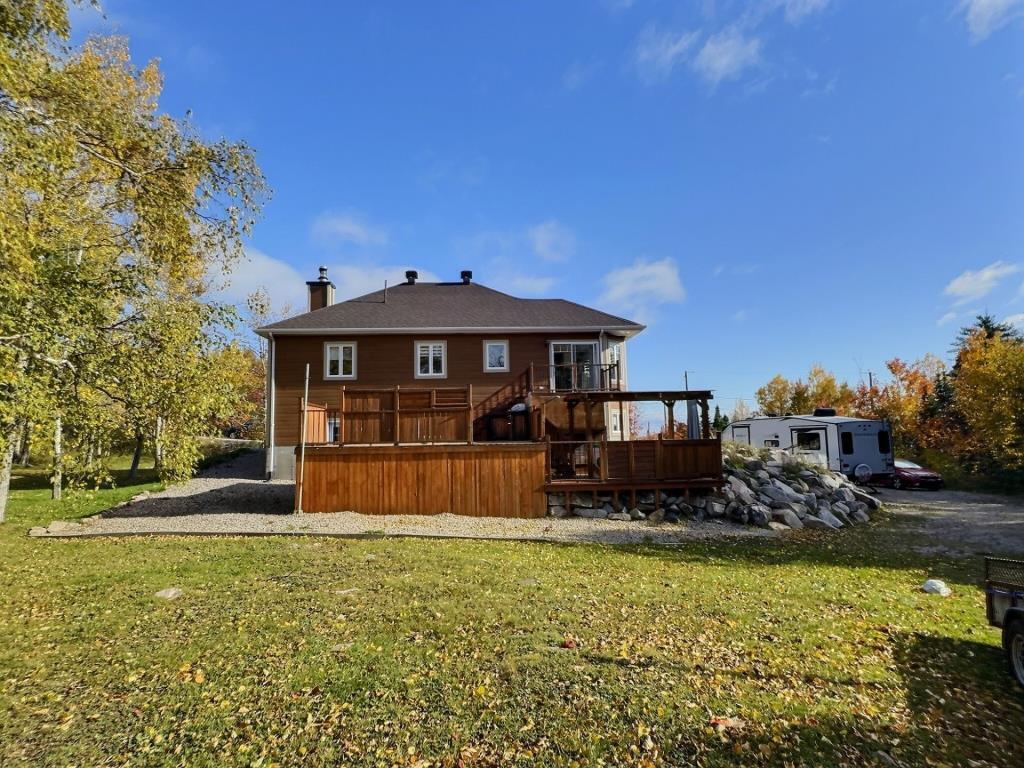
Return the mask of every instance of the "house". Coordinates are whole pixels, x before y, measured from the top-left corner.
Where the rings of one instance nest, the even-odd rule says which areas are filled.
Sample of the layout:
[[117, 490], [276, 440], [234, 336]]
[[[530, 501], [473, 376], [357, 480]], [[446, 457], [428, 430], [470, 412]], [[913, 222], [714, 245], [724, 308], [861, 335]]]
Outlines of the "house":
[[[701, 403], [706, 438], [708, 392], [631, 392], [628, 387], [626, 342], [645, 328], [639, 323], [562, 299], [521, 299], [474, 282], [469, 270], [452, 282], [420, 282], [415, 271], [406, 272], [406, 282], [335, 304], [335, 287], [322, 267], [319, 278], [308, 283], [309, 312], [258, 329], [268, 342], [267, 473], [272, 478], [297, 479], [315, 487], [307, 471], [328, 472], [333, 479], [317, 478], [323, 492], [342, 493], [329, 504], [353, 509], [352, 490], [365, 482], [376, 500], [362, 505], [377, 511], [386, 506], [381, 495], [417, 466], [433, 466], [431, 482], [437, 473], [448, 478], [442, 497], [465, 484], [484, 487], [481, 472], [493, 472], [502, 487], [521, 483], [523, 472], [511, 477], [508, 468], [521, 460], [540, 478], [519, 489], [535, 511], [538, 497], [552, 481], [609, 481], [608, 470], [615, 465], [635, 471], [637, 450], [628, 436], [628, 409], [635, 400], [659, 400], [666, 405], [670, 422], [675, 401], [691, 399]], [[506, 501], [483, 501], [506, 510], [515, 507], [514, 493], [496, 490]], [[429, 508], [428, 500], [407, 499], [392, 504]], [[647, 446], [639, 448], [641, 466], [656, 459]], [[468, 472], [466, 484], [451, 478], [457, 472]], [[465, 505], [480, 508], [480, 500]], [[308, 370], [308, 399], [304, 395]]]

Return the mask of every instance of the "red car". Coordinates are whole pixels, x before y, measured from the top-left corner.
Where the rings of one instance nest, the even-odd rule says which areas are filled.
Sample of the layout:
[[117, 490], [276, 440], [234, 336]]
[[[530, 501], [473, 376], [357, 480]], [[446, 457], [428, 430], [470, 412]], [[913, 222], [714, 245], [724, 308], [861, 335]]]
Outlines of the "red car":
[[895, 471], [892, 482], [892, 487], [896, 489], [921, 488], [932, 490], [937, 490], [945, 486], [942, 476], [938, 473], [922, 467], [916, 463], [903, 459], [895, 459]]

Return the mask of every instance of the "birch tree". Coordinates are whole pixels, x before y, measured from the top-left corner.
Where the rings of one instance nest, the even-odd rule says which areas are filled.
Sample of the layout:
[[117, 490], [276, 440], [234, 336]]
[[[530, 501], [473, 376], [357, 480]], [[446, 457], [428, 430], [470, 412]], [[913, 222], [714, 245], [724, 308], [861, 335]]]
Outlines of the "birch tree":
[[[84, 402], [80, 390], [117, 379], [108, 368], [125, 360], [109, 351], [127, 337], [136, 339], [135, 350], [146, 349], [148, 311], [161, 304], [180, 308], [203, 303], [203, 276], [214, 262], [225, 272], [238, 256], [267, 190], [251, 149], [242, 143], [204, 141], [189, 123], [158, 113], [161, 77], [156, 63], [135, 67], [123, 39], [93, 39], [77, 50], [67, 48], [67, 6], [56, 0], [9, 0], [0, 7], [0, 521], [5, 509], [14, 449], [26, 422], [52, 425], [60, 418], [66, 435], [73, 429], [69, 404]], [[163, 398], [164, 417], [175, 422], [165, 436], [187, 442], [197, 428], [194, 413], [207, 405], [188, 401], [179, 385], [176, 396]], [[201, 351], [205, 313], [195, 310], [179, 341]], [[186, 448], [167, 457], [172, 473], [181, 473], [195, 456]], [[183, 382], [202, 386], [202, 367], [180, 373]], [[181, 355], [182, 345], [156, 345], [155, 349]], [[186, 355], [184, 359], [195, 364], [202, 355]]]

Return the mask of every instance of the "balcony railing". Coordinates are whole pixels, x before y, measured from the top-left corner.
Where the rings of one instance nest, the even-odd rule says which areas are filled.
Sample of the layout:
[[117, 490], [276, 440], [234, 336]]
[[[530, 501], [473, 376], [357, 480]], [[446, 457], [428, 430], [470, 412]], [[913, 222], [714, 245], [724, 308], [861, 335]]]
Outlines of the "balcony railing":
[[547, 366], [536, 366], [534, 376], [534, 390], [541, 392], [608, 391], [618, 391], [622, 389], [622, 380], [619, 363], [587, 363], [558, 364]]

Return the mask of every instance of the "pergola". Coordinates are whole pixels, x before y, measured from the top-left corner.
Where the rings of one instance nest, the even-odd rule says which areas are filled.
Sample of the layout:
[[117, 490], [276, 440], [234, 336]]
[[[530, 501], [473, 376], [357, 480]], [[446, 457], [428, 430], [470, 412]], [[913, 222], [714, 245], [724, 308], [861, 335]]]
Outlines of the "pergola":
[[577, 406], [583, 405], [587, 442], [593, 440], [593, 409], [595, 405], [602, 405], [606, 403], [618, 403], [621, 429], [625, 432], [624, 404], [636, 402], [660, 402], [666, 407], [666, 421], [669, 437], [674, 436], [675, 426], [674, 405], [681, 401], [696, 401], [701, 411], [701, 432], [703, 439], [709, 439], [711, 435], [708, 401], [714, 398], [711, 390], [677, 390], [675, 391], [575, 391], [564, 396], [568, 411], [569, 432], [575, 432], [575, 410]]

